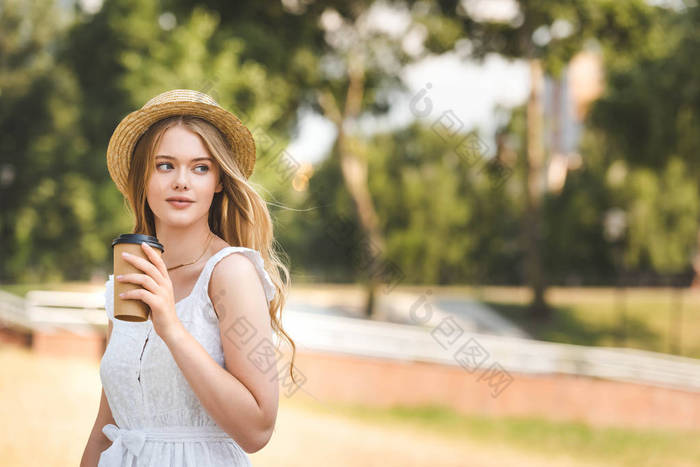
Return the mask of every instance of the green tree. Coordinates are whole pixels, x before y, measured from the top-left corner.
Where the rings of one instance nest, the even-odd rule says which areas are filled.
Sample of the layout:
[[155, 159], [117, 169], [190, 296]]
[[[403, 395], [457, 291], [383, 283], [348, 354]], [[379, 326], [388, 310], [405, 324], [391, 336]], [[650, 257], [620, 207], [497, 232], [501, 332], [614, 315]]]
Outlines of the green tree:
[[[370, 187], [377, 205], [382, 231], [386, 232], [388, 257], [398, 265], [410, 283], [447, 284], [467, 281], [485, 283], [492, 277], [507, 277], [507, 273], [501, 276], [497, 261], [511, 262], [519, 251], [515, 246], [517, 231], [511, 193], [502, 191], [502, 180], [489, 170], [497, 161], [482, 157], [470, 164], [455, 151], [453, 141], [445, 139], [430, 126], [415, 123], [398, 131], [376, 135], [367, 145], [370, 164]], [[469, 133], [457, 137], [478, 138], [477, 134]]]
[[97, 227], [99, 215], [92, 200], [101, 196], [100, 189], [92, 184], [90, 172], [81, 156], [87, 145], [80, 123], [81, 95], [79, 85], [71, 69], [59, 60], [61, 42], [73, 20], [71, 15], [50, 1], [25, 2], [10, 0], [3, 3], [0, 13], [0, 131], [0, 203], [0, 280], [34, 282], [84, 276], [90, 264], [104, 260], [105, 254]]
[[[332, 269], [339, 264], [368, 264], [367, 268], [388, 271], [394, 274], [392, 279], [413, 284], [448, 284], [462, 282], [512, 281], [517, 278], [511, 265], [519, 259], [517, 218], [516, 213], [517, 193], [505, 189], [499, 174], [491, 170], [496, 161], [484, 158], [469, 164], [455, 150], [454, 141], [445, 138], [430, 126], [418, 121], [406, 127], [373, 135], [362, 147], [354, 149], [368, 159], [368, 186], [377, 211], [379, 226], [386, 240], [386, 253], [379, 258], [367, 257], [362, 244], [362, 229], [354, 213], [353, 201], [342, 185], [342, 175], [337, 158], [328, 158], [320, 166], [314, 178], [321, 187], [311, 193], [314, 210], [308, 223], [326, 225], [325, 230], [312, 232], [308, 240], [308, 249], [315, 251], [324, 268]], [[455, 137], [479, 138], [474, 132]], [[323, 242], [330, 231], [333, 243]], [[336, 269], [334, 274], [344, 274]]]
[[[610, 53], [606, 62], [608, 72], [606, 94], [594, 104], [589, 126], [601, 135], [599, 151], [608, 155], [611, 165], [616, 159], [623, 162], [630, 170], [629, 195], [626, 206], [633, 221], [630, 225], [630, 240], [626, 256], [628, 263], [635, 265], [648, 264], [660, 273], [678, 273], [692, 263], [696, 272], [694, 283], [699, 285], [700, 259], [700, 228], [696, 207], [700, 162], [697, 155], [700, 150], [700, 91], [696, 84], [700, 79], [700, 71], [693, 61], [700, 42], [697, 31], [700, 24], [700, 7], [690, 5], [679, 11], [663, 10], [657, 17], [654, 26], [648, 30], [648, 46], [641, 48], [633, 55]], [[695, 229], [689, 228], [689, 223], [695, 223]], [[692, 254], [696, 255], [694, 262], [689, 260]]]
[[[685, 2], [680, 8], [660, 10], [652, 26], [645, 31], [646, 42], [632, 54], [612, 50], [606, 58], [607, 86], [605, 95], [595, 103], [587, 131], [600, 135], [597, 152], [609, 158], [611, 167], [624, 167], [628, 174], [617, 195], [630, 220], [626, 239], [625, 262], [633, 267], [651, 269], [665, 276], [670, 283], [672, 276], [691, 268], [695, 270], [693, 285], [700, 286], [700, 223], [698, 217], [698, 197], [700, 166], [697, 156], [700, 145], [700, 93], [696, 84], [700, 77], [694, 58], [699, 45], [700, 8], [695, 3]], [[670, 318], [670, 352], [681, 353], [680, 330], [682, 326], [682, 297], [679, 287], [674, 287]]]
[[534, 317], [547, 318], [551, 315], [551, 309], [545, 301], [546, 278], [542, 262], [542, 194], [539, 182], [545, 156], [542, 131], [542, 77], [547, 73], [557, 78], [574, 54], [582, 49], [587, 41], [594, 39], [604, 44], [607, 49], [626, 50], [636, 47], [643, 42], [646, 26], [650, 23], [653, 9], [641, 0], [614, 2], [606, 0], [561, 2], [557, 0], [533, 1], [521, 0], [517, 2], [517, 13], [507, 19], [489, 17], [479, 10], [479, 2], [463, 2], [455, 0], [432, 2], [423, 22], [429, 32], [428, 46], [437, 53], [462, 47], [470, 50], [466, 57], [481, 59], [490, 53], [527, 60], [530, 69], [531, 89], [527, 105], [527, 128], [524, 177], [526, 206], [523, 215], [523, 227], [527, 241], [526, 277], [534, 293], [530, 309]]

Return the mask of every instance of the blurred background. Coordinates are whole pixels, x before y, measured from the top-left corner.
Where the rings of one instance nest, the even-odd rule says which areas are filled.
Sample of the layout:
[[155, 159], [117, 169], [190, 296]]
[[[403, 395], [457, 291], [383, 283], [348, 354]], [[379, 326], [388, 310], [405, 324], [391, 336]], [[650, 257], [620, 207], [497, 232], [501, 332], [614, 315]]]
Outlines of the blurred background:
[[[279, 418], [270, 444], [250, 457], [255, 465], [539, 466], [560, 465], [690, 466], [700, 464], [700, 70], [700, 10], [695, 0], [550, 0], [362, 1], [2, 0], [0, 8], [0, 423], [0, 465], [78, 465], [97, 412], [101, 387], [98, 370], [106, 331], [104, 285], [112, 265], [111, 239], [132, 229], [131, 217], [106, 168], [105, 154], [111, 133], [122, 118], [165, 89], [186, 88], [207, 92], [255, 133], [258, 161], [251, 181], [269, 203], [279, 243], [290, 259], [292, 286], [282, 323], [297, 345], [295, 364], [301, 384], [281, 379]], [[288, 351], [278, 366], [283, 377], [291, 356]]]

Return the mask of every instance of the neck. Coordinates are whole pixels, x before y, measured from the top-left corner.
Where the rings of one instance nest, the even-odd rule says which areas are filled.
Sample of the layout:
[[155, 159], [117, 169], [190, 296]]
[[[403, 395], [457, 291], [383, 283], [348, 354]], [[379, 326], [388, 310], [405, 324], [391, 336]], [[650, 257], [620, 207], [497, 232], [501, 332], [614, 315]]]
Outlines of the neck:
[[[206, 218], [204, 221], [196, 224], [180, 227], [181, 226], [164, 225], [156, 220], [156, 236], [165, 249], [162, 258], [168, 269], [184, 263], [192, 262], [200, 256], [207, 245], [210, 235], [215, 235], [210, 231]], [[206, 252], [201, 259], [207, 258]], [[213, 240], [209, 243], [209, 248], [213, 244]]]

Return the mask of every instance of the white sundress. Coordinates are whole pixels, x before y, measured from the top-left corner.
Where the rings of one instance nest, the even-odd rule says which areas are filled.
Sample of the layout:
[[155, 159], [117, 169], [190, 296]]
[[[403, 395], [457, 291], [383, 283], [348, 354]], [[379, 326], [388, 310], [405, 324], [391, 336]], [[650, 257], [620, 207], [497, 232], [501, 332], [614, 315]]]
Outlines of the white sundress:
[[[252, 466], [247, 454], [207, 413], [188, 383], [164, 342], [153, 329], [152, 321], [132, 322], [113, 319], [114, 279], [110, 273], [105, 290], [105, 309], [113, 328], [109, 343], [100, 362], [100, 378], [116, 424], [106, 424], [101, 430], [112, 442], [111, 446], [101, 453], [97, 467], [173, 466], [177, 467]], [[262, 281], [268, 303], [275, 297], [276, 289], [265, 269], [262, 257], [257, 250], [244, 247], [225, 247], [209, 258], [189, 295], [176, 303], [176, 311], [183, 324], [220, 366], [224, 367], [224, 356], [218, 323], [208, 292], [208, 285], [213, 268], [219, 260], [231, 253], [242, 253], [253, 262]]]

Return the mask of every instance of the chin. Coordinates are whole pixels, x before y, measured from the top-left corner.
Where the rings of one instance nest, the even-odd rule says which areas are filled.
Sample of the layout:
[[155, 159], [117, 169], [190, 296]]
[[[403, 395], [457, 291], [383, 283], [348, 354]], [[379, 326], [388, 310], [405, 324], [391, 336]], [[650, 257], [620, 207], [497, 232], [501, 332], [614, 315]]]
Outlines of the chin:
[[175, 227], [185, 227], [193, 224], [195, 220], [188, 218], [179, 218], [181, 219], [167, 218], [160, 219], [163, 224]]
[[208, 211], [202, 212], [195, 211], [193, 205], [191, 208], [181, 211], [171, 210], [173, 209], [167, 210], [160, 216], [158, 216], [164, 223], [181, 226], [192, 224], [198, 220], [203, 216], [208, 216]]
[[179, 224], [182, 223], [189, 223], [193, 222], [200, 217], [199, 213], [191, 212], [168, 212], [163, 218], [164, 220]]
[[187, 212], [174, 212], [170, 210], [166, 210], [165, 212], [154, 213], [155, 217], [165, 224], [169, 225], [180, 226], [188, 225], [194, 222], [197, 216], [192, 213]]

